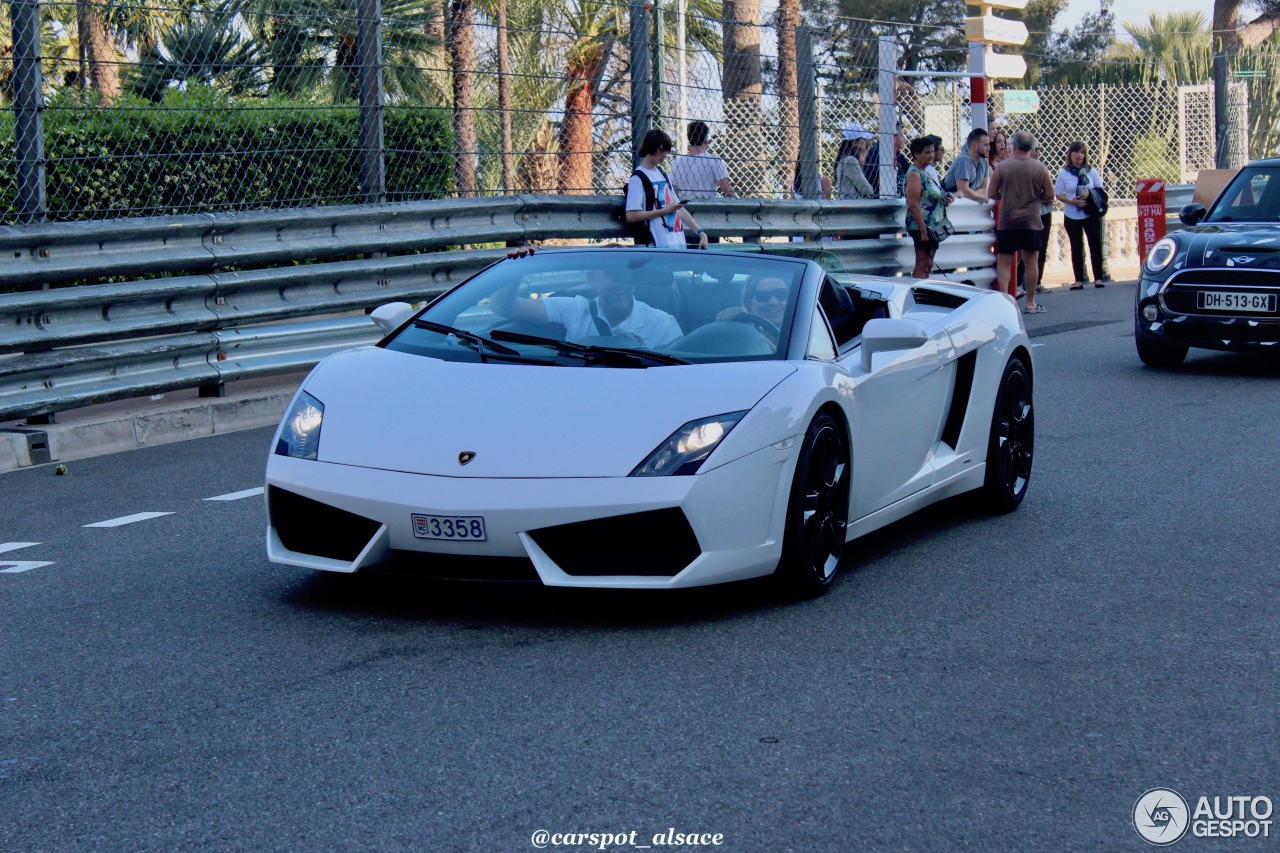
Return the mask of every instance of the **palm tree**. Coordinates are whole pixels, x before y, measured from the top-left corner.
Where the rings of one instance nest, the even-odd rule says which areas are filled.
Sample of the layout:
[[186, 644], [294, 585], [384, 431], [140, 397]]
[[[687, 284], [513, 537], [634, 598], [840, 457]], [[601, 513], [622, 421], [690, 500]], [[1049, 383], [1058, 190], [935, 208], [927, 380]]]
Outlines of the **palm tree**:
[[[482, 55], [481, 78], [496, 77], [497, 87], [481, 86], [476, 92], [475, 111], [479, 116], [498, 116], [499, 122], [483, 121], [477, 125], [478, 149], [482, 152], [499, 152], [497, 157], [482, 157], [479, 168], [480, 192], [514, 192], [518, 190], [555, 191], [558, 185], [558, 167], [548, 170], [547, 164], [557, 158], [549, 152], [556, 147], [549, 143], [547, 115], [553, 112], [562, 96], [558, 71], [549, 42], [552, 37], [548, 23], [551, 7], [540, 0], [518, 0], [507, 7], [506, 27], [498, 26], [498, 42], [493, 52]], [[509, 4], [504, 0], [479, 0], [478, 10], [502, 20], [501, 7]], [[517, 158], [534, 151], [538, 166], [531, 169], [532, 159], [517, 165]], [[507, 46], [500, 45], [505, 28]]]
[[447, 38], [452, 70], [453, 108], [456, 160], [455, 183], [457, 192], [463, 197], [475, 195], [477, 186], [476, 137], [473, 103], [474, 95], [475, 54], [473, 29], [475, 9], [473, 0], [449, 0], [447, 27]]
[[1201, 83], [1212, 78], [1212, 39], [1205, 16], [1200, 12], [1151, 12], [1147, 24], [1123, 23], [1124, 28], [1133, 40], [1145, 82], [1154, 79], [1177, 85], [1191, 85]]
[[762, 157], [762, 129], [761, 116], [762, 74], [759, 46], [759, 0], [723, 0], [724, 54], [721, 90], [728, 137], [735, 146], [735, 156], [728, 160], [734, 184], [742, 195], [759, 195], [763, 188], [764, 170], [760, 168]]
[[158, 102], [168, 86], [193, 84], [216, 89], [229, 96], [260, 94], [265, 90], [258, 46], [240, 25], [237, 16], [224, 5], [206, 12], [195, 10], [186, 13], [141, 54], [138, 65], [126, 76], [126, 84], [131, 91]]
[[87, 0], [77, 0], [77, 29], [82, 69], [82, 81], [87, 83], [100, 94], [104, 103], [110, 103], [118, 96], [120, 89], [119, 59], [114, 36], [107, 24], [104, 4]]
[[[351, 0], [228, 0], [227, 9], [250, 28], [271, 70], [269, 92], [296, 98], [328, 86], [330, 99], [336, 103], [358, 99], [358, 19]], [[383, 87], [387, 97], [426, 98], [434, 91], [425, 61], [438, 42], [431, 35], [430, 24], [439, 17], [439, 7], [434, 0], [382, 0]]]
[[780, 148], [780, 161], [785, 172], [798, 158], [799, 144], [798, 85], [796, 32], [801, 22], [800, 0], [780, 0], [777, 13], [778, 61], [779, 121], [781, 133]]
[[625, 31], [624, 6], [609, 0], [568, 0], [563, 9], [563, 19], [556, 25], [561, 31], [575, 34], [576, 38], [568, 47], [565, 57], [565, 108], [559, 136], [561, 156], [560, 191], [564, 193], [591, 193], [593, 184], [593, 116], [600, 82], [615, 46]]

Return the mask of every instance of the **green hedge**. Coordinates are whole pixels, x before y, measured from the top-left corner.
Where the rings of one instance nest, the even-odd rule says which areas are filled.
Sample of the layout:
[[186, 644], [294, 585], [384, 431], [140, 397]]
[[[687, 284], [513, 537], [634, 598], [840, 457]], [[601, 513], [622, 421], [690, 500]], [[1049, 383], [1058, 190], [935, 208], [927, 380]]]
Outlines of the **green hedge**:
[[[360, 202], [359, 117], [357, 107], [263, 102], [228, 102], [224, 97], [183, 93], [158, 104], [130, 98], [104, 108], [54, 100], [44, 112], [47, 202], [50, 221], [92, 219], [350, 203]], [[451, 191], [454, 156], [448, 111], [435, 108], [389, 108], [384, 112], [385, 162], [388, 199], [402, 200], [438, 197]], [[6, 223], [14, 222], [16, 190], [11, 177], [0, 192], [0, 215]], [[14, 149], [12, 112], [0, 122], [0, 139], [12, 177]]]

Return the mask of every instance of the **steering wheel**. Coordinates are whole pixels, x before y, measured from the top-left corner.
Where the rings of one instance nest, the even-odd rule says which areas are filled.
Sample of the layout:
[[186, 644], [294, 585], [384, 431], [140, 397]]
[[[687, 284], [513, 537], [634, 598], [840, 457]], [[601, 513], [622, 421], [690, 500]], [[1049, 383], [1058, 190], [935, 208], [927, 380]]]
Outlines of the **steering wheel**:
[[731, 322], [739, 322], [752, 325], [771, 341], [776, 343], [780, 338], [780, 329], [773, 323], [757, 315], [747, 312], [743, 312], [733, 317]]

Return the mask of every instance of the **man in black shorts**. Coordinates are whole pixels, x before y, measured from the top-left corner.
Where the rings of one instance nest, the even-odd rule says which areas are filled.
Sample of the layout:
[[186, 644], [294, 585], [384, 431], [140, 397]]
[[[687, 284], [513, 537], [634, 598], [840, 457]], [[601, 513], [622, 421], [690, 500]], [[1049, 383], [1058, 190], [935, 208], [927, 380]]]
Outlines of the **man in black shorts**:
[[1038, 256], [1041, 249], [1041, 204], [1054, 197], [1054, 182], [1048, 171], [1040, 161], [1031, 158], [1030, 153], [1035, 144], [1031, 134], [1024, 130], [1016, 132], [1011, 141], [1012, 157], [998, 164], [991, 179], [990, 198], [1001, 201], [996, 233], [997, 273], [997, 288], [1009, 280], [1015, 254], [1020, 254], [1025, 264], [1027, 297], [1024, 313], [1042, 313], [1046, 310], [1034, 301], [1038, 281]]

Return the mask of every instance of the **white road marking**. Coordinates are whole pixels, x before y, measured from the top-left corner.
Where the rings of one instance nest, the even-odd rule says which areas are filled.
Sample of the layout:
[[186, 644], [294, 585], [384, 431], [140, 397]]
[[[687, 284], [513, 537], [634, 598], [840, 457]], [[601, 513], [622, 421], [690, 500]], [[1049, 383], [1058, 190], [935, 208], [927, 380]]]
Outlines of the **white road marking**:
[[8, 566], [8, 568], [0, 568], [0, 573], [19, 573], [53, 564], [53, 561], [0, 561], [0, 566]]
[[232, 501], [262, 495], [264, 492], [264, 487], [256, 487], [258, 488], [249, 489], [237, 492], [220, 495], [203, 499], [205, 501]]
[[3, 553], [29, 547], [35, 546], [42, 543], [37, 542], [10, 542], [6, 543], [0, 543], [0, 553]]
[[[0, 568], [0, 573], [19, 573], [53, 564], [53, 561], [22, 561], [0, 560]], [[0, 553], [17, 550], [42, 544], [38, 542], [11, 542], [7, 543], [0, 543]]]
[[1029, 345], [1033, 348], [1039, 348], [1045, 346], [1045, 344], [1041, 343], [1033, 343]]
[[83, 528], [111, 528], [173, 514], [172, 512], [142, 512], [126, 516], [94, 523], [82, 525]]

